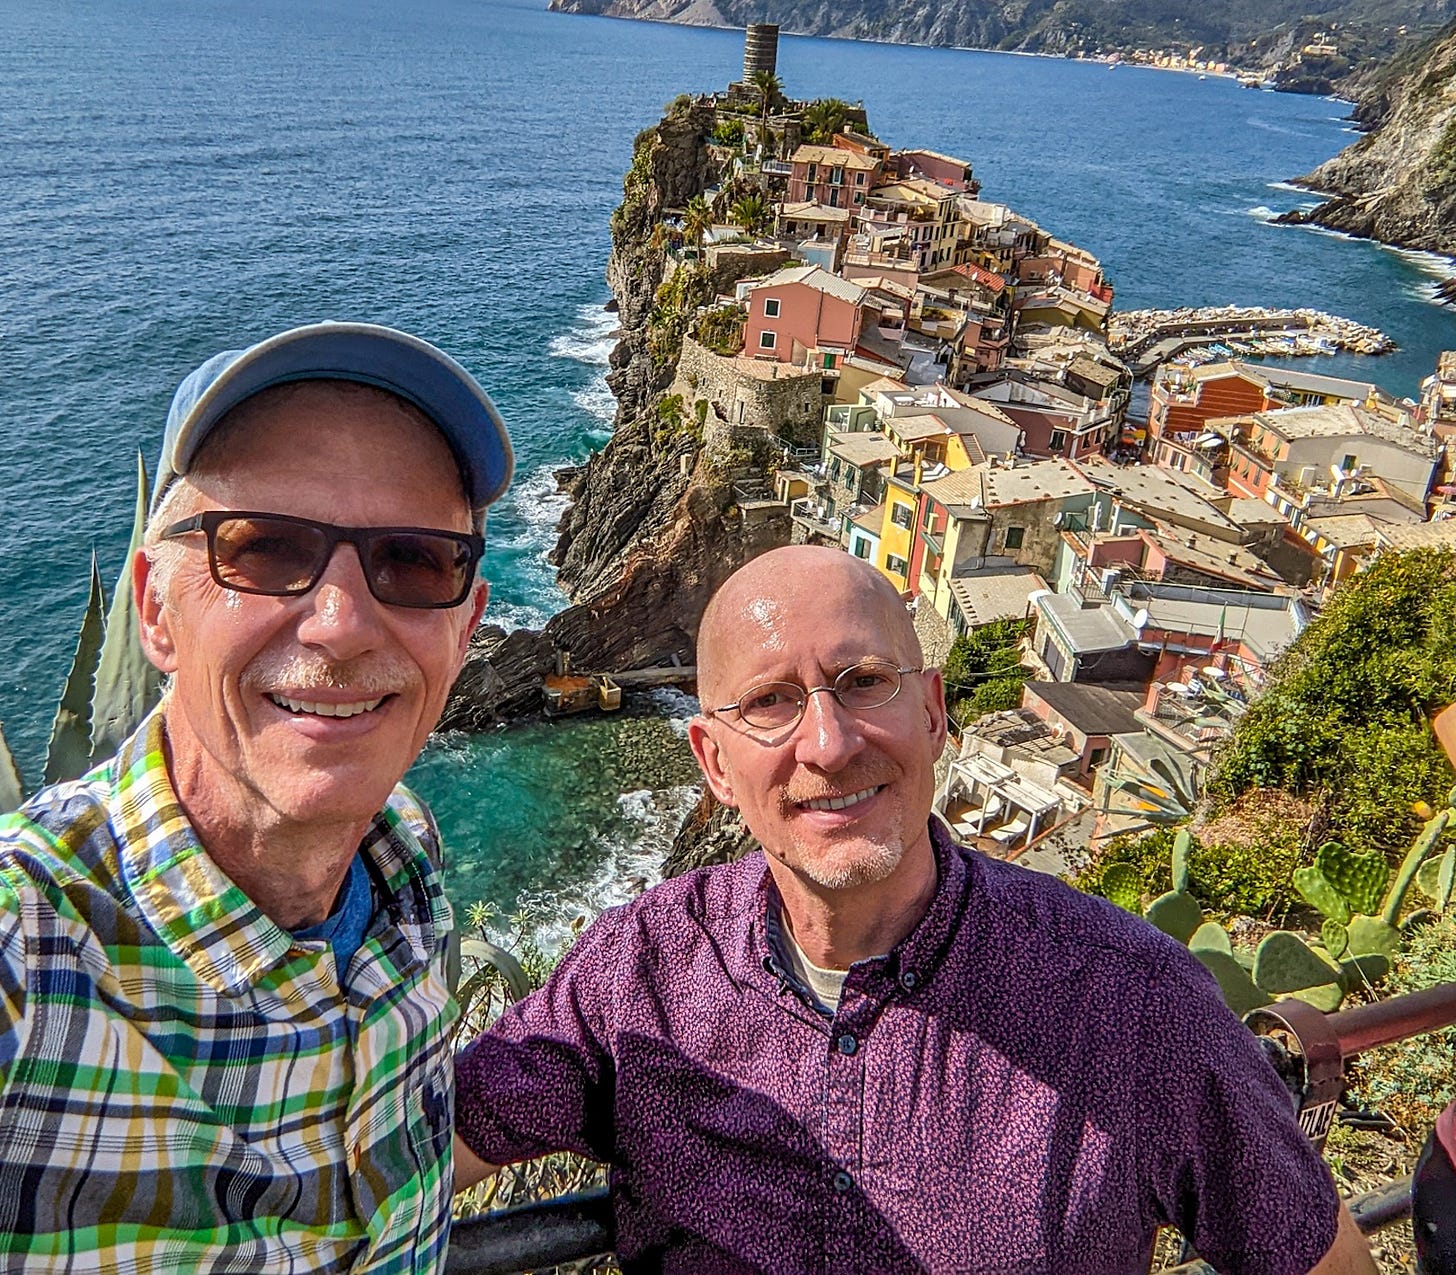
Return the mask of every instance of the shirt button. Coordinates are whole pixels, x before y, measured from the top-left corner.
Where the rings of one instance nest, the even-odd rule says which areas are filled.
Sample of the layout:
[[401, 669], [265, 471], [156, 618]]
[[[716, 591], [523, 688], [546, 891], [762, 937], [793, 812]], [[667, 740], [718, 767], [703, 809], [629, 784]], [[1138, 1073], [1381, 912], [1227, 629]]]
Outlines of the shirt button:
[[907, 971], [902, 972], [900, 979], [901, 986], [907, 991], [912, 990], [916, 987], [918, 981], [916, 976], [913, 971]]
[[849, 1173], [842, 1170], [835, 1174], [833, 1181], [834, 1190], [839, 1193], [844, 1193], [850, 1190], [853, 1185], [853, 1179]]
[[846, 1034], [839, 1037], [837, 1043], [838, 1050], [842, 1055], [851, 1056], [857, 1051], [857, 1042], [854, 1036]]

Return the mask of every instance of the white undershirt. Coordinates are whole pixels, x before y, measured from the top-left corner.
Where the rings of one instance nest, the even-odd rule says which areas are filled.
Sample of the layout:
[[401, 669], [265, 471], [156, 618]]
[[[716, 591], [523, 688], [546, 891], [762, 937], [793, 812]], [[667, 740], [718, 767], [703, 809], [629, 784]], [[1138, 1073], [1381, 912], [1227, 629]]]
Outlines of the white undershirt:
[[792, 972], [799, 982], [810, 990], [821, 1006], [832, 1013], [837, 1010], [848, 971], [823, 969], [810, 961], [786, 925], [782, 925], [780, 931], [785, 943], [785, 956]]

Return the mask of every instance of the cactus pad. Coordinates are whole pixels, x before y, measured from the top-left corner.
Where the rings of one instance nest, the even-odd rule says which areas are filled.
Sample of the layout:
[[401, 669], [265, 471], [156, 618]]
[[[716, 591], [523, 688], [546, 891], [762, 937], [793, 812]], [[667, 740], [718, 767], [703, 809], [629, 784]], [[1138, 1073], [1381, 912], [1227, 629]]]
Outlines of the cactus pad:
[[1347, 901], [1318, 867], [1308, 866], [1294, 870], [1292, 880], [1297, 891], [1306, 902], [1320, 911], [1327, 919], [1343, 924], [1349, 920], [1351, 912]]
[[1217, 951], [1233, 957], [1232, 945], [1227, 930], [1217, 922], [1210, 921], [1201, 925], [1189, 940], [1190, 949], [1196, 954], [1201, 951]]
[[1238, 960], [1219, 950], [1200, 949], [1193, 953], [1214, 976], [1218, 983], [1226, 1004], [1233, 1013], [1241, 1017], [1253, 1009], [1270, 1003], [1272, 998], [1258, 987]]
[[1388, 958], [1379, 954], [1363, 956], [1342, 961], [1343, 980], [1347, 991], [1363, 988], [1386, 976], [1389, 972], [1391, 964]]
[[1175, 890], [1162, 895], [1151, 903], [1144, 914], [1146, 920], [1181, 943], [1187, 944], [1203, 922], [1202, 910], [1196, 899], [1186, 892]]
[[1342, 959], [1349, 948], [1349, 936], [1346, 924], [1332, 919], [1326, 919], [1321, 928], [1321, 939], [1330, 956], [1336, 960]]
[[1126, 863], [1114, 863], [1104, 871], [1101, 886], [1103, 896], [1118, 906], [1137, 915], [1141, 915], [1141, 876], [1135, 868]]
[[1372, 916], [1356, 915], [1348, 925], [1349, 943], [1348, 956], [1359, 957], [1379, 954], [1393, 960], [1400, 953], [1402, 940], [1399, 930]]
[[1174, 892], [1187, 893], [1189, 886], [1189, 861], [1192, 839], [1189, 829], [1183, 828], [1176, 834], [1172, 851], [1172, 888]]
[[1450, 846], [1439, 858], [1431, 857], [1421, 864], [1415, 879], [1416, 887], [1434, 904], [1436, 911], [1444, 911], [1449, 904], [1456, 875], [1456, 846]]
[[1274, 996], [1340, 982], [1341, 969], [1318, 954], [1293, 933], [1286, 931], [1276, 931], [1265, 937], [1256, 950], [1254, 980], [1260, 989]]
[[1390, 868], [1383, 855], [1376, 853], [1357, 854], [1348, 850], [1338, 842], [1330, 841], [1321, 846], [1316, 855], [1315, 866], [1348, 903], [1352, 912], [1372, 915], [1379, 911], [1390, 874]]

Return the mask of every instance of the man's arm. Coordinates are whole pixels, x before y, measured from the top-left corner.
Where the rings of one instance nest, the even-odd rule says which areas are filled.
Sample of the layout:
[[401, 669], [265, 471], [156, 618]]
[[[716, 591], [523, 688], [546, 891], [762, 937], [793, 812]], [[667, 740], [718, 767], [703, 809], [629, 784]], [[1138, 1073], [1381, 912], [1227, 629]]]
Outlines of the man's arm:
[[454, 1137], [454, 1191], [458, 1193], [499, 1172], [500, 1167], [482, 1160], [473, 1152], [457, 1133]]
[[1330, 1248], [1312, 1271], [1310, 1275], [1376, 1275], [1378, 1269], [1371, 1255], [1367, 1241], [1358, 1228], [1346, 1205], [1342, 1203], [1340, 1207], [1337, 1234]]

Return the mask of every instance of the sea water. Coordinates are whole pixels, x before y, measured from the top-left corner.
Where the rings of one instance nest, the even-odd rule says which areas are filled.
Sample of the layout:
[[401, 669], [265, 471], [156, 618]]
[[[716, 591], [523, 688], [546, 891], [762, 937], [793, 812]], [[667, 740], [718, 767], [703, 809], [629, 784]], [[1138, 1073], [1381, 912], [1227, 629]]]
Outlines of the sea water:
[[[0, 719], [28, 777], [38, 776], [56, 698], [73, 652], [92, 551], [108, 584], [117, 577], [130, 525], [136, 452], [153, 464], [171, 388], [202, 358], [299, 322], [351, 318], [395, 324], [435, 340], [478, 374], [510, 422], [520, 464], [515, 487], [489, 519], [490, 618], [501, 624], [538, 624], [563, 603], [546, 559], [564, 503], [551, 472], [606, 442], [614, 405], [604, 379], [615, 320], [604, 308], [608, 225], [635, 137], [677, 93], [717, 90], [741, 72], [741, 33], [547, 13], [537, 0], [229, 0], [0, 0], [0, 466], [7, 514], [0, 522]], [[1225, 79], [1036, 58], [784, 37], [778, 67], [790, 94], [864, 100], [874, 130], [893, 146], [924, 146], [970, 159], [988, 198], [1007, 203], [1102, 257], [1122, 308], [1223, 303], [1317, 306], [1385, 329], [1403, 348], [1390, 358], [1307, 360], [1309, 368], [1373, 378], [1399, 394], [1413, 394], [1441, 348], [1456, 345], [1456, 319], [1432, 299], [1446, 262], [1301, 228], [1273, 227], [1271, 216], [1313, 198], [1284, 184], [1351, 142], [1342, 102], [1245, 90]], [[486, 899], [508, 915], [521, 899], [551, 932], [650, 881], [692, 787], [683, 733], [689, 699], [629, 697], [624, 720], [558, 722], [435, 742], [412, 776], [440, 814], [452, 852], [451, 893], [459, 904]]]

